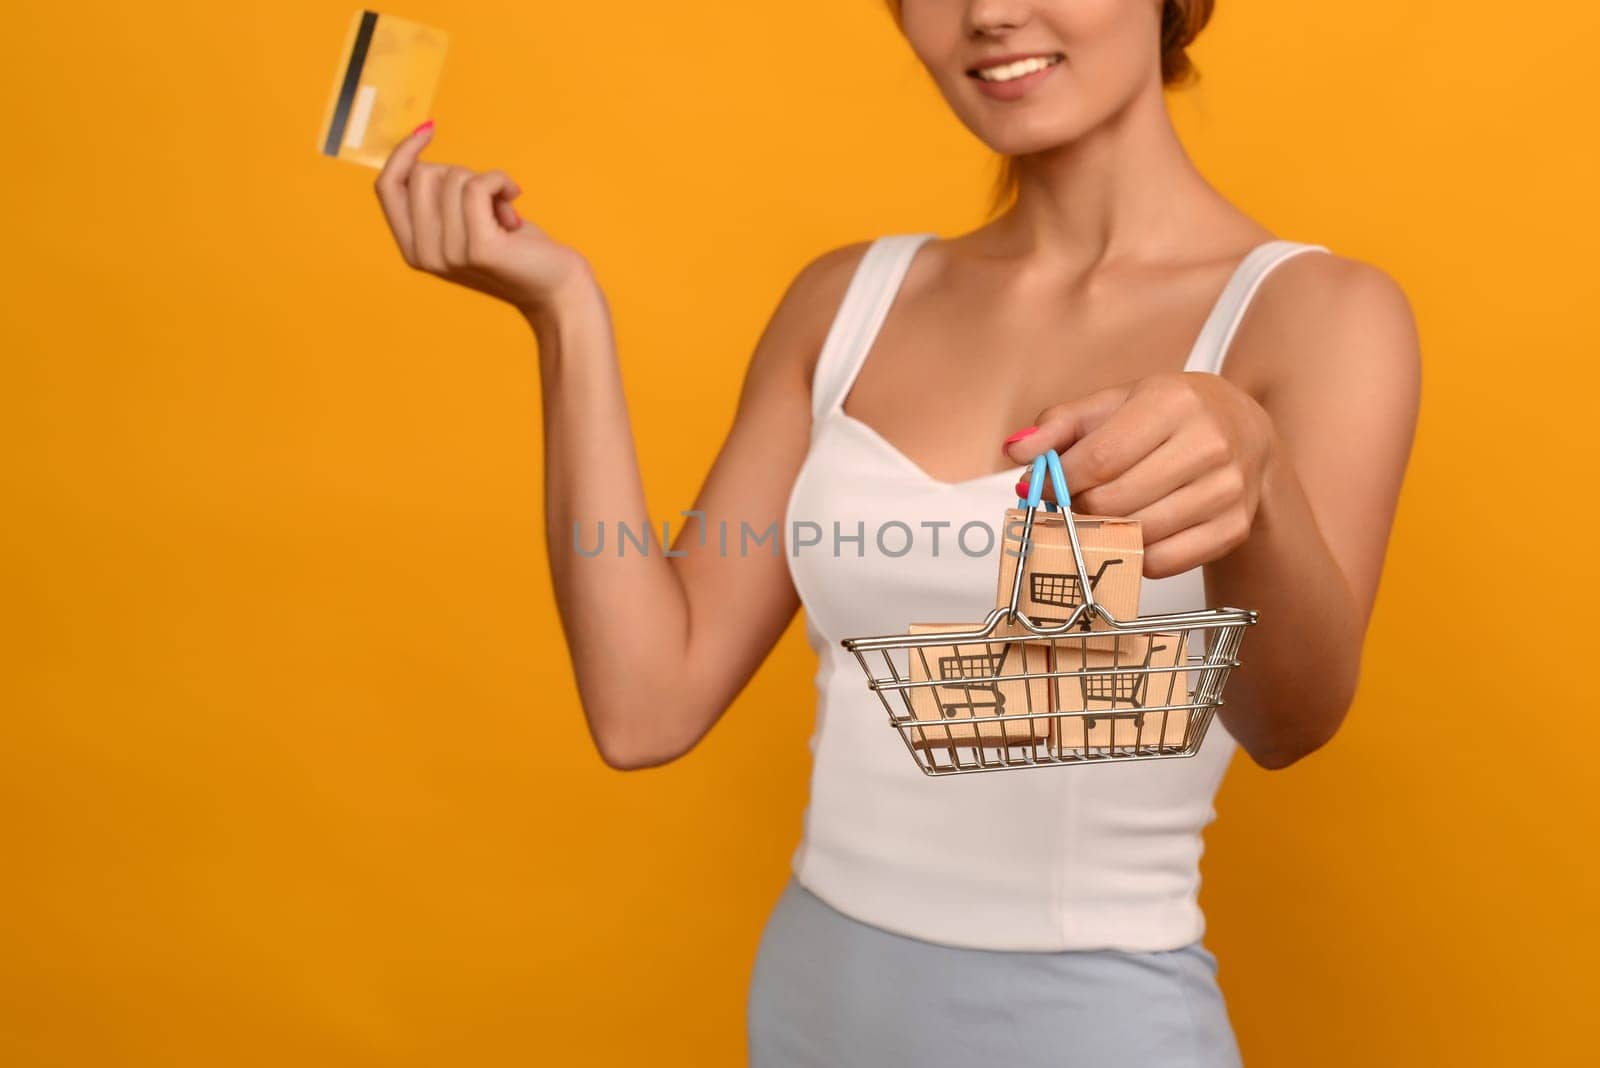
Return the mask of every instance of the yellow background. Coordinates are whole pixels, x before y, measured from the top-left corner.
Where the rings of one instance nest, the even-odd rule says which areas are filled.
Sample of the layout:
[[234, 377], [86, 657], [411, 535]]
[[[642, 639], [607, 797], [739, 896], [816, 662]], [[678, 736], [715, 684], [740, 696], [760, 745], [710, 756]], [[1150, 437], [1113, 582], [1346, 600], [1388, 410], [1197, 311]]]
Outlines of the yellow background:
[[[378, 214], [369, 171], [318, 156], [314, 141], [351, 7], [323, 2], [53, 6], [30, 0], [8, 22], [3, 335], [4, 740], [0, 742], [0, 1062], [10, 1065], [738, 1064], [745, 986], [760, 927], [785, 874], [804, 802], [813, 668], [798, 622], [710, 739], [676, 767], [626, 776], [604, 769], [586, 739], [550, 593], [542, 536], [538, 383], [531, 341], [515, 313], [402, 266]], [[1210, 177], [1280, 233], [1382, 264], [1412, 295], [1426, 348], [1423, 416], [1355, 710], [1330, 748], [1290, 770], [1267, 774], [1240, 757], [1223, 788], [1203, 867], [1212, 946], [1248, 1062], [1261, 1066], [1574, 1064], [1592, 1044], [1597, 903], [1593, 634], [1597, 368], [1593, 4], [1224, 1], [1196, 52], [1205, 82], [1174, 102], [1185, 138]], [[655, 518], [688, 507], [725, 428], [748, 352], [788, 279], [821, 250], [890, 231], [959, 232], [979, 221], [992, 168], [987, 152], [955, 123], [875, 0], [452, 4], [431, 0], [394, 11], [451, 32], [431, 158], [508, 169], [523, 185], [522, 211], [589, 254], [611, 298]]]

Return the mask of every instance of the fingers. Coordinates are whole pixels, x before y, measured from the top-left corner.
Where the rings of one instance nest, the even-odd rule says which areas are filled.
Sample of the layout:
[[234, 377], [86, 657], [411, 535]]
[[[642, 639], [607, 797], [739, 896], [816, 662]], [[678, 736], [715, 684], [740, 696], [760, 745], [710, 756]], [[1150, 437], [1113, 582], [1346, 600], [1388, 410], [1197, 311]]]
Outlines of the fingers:
[[[1015, 487], [1015, 492], [1019, 498], [1027, 498], [1032, 482], [1031, 477], [1032, 473], [1031, 468], [1023, 472]], [[1041, 502], [1046, 500], [1055, 501], [1056, 499], [1047, 469], [1043, 475], [1043, 488], [1040, 496]]]
[[[1038, 412], [1036, 431], [1006, 446], [1006, 454], [1028, 452], [1024, 464], [1047, 449], [1056, 449], [1061, 455], [1061, 473], [1066, 477], [1068, 493], [1075, 508], [1083, 508], [1077, 494], [1111, 480], [1165, 441], [1170, 431], [1163, 425], [1153, 425], [1133, 401], [1134, 385], [1117, 385]], [[1045, 486], [1039, 498], [1062, 504], [1046, 467]], [[1018, 497], [1024, 496], [1033, 474], [1029, 469], [1018, 484]]]
[[522, 221], [509, 201], [520, 195], [522, 189], [501, 170], [489, 170], [474, 176], [465, 186], [462, 196], [462, 210], [468, 243], [479, 249], [488, 247], [506, 231], [520, 227]]
[[458, 270], [467, 264], [467, 233], [463, 212], [463, 191], [474, 173], [464, 166], [451, 166], [445, 172], [438, 185], [441, 254], [447, 267], [453, 270]]
[[515, 208], [509, 201], [501, 197], [494, 197], [491, 202], [494, 208], [496, 219], [502, 227], [508, 230], [514, 230], [520, 228], [522, 224], [522, 220]]
[[432, 138], [433, 127], [431, 122], [425, 123], [394, 147], [375, 181], [375, 190], [386, 219], [404, 258], [412, 265], [416, 267], [414, 234], [407, 188], [421, 152]]
[[1118, 385], [1042, 410], [1034, 420], [1036, 429], [1026, 436], [1003, 446], [1004, 453], [1018, 464], [1025, 464], [1050, 448], [1061, 452], [1110, 416], [1125, 400], [1130, 390], [1130, 386]]
[[[1247, 539], [1251, 525], [1233, 469], [1216, 467], [1161, 498], [1150, 506], [1128, 512], [1117, 509], [1089, 508], [1075, 498], [1072, 506], [1075, 514], [1124, 516], [1138, 521], [1144, 543], [1144, 576], [1157, 579], [1186, 571], [1204, 561], [1217, 559]], [[1056, 500], [1048, 478], [1042, 499]], [[1019, 484], [1019, 496], [1026, 496], [1026, 486]]]
[[[1247, 538], [1255, 511], [1247, 473], [1237, 461], [1229, 435], [1219, 432], [1204, 403], [1187, 382], [1167, 376], [1151, 376], [1129, 387], [1117, 387], [1041, 412], [1040, 429], [1018, 443], [1036, 454], [1052, 447], [1059, 451], [1073, 510], [1079, 514], [1121, 516], [1139, 521], [1145, 546], [1144, 575], [1154, 578], [1175, 574], [1226, 554]], [[1041, 499], [1061, 503], [1048, 476], [1041, 489]], [[1031, 476], [1018, 485], [1018, 497], [1027, 496]]]
[[414, 168], [408, 180], [405, 191], [413, 229], [413, 252], [417, 266], [435, 273], [441, 273], [447, 269], [443, 254], [439, 186], [444, 177], [445, 168], [439, 165], [423, 163]]
[[[1117, 492], [1094, 494], [1130, 508], [1147, 502], [1151, 486], [1160, 483], [1168, 492], [1217, 460], [1204, 440], [1186, 436], [1197, 455], [1190, 456], [1171, 451], [1162, 454], [1165, 460], [1179, 460], [1179, 471], [1162, 471], [1159, 463], [1134, 476], [1133, 471], [1153, 458], [1194, 417], [1198, 400], [1186, 383], [1169, 380], [1172, 376], [1154, 376], [1123, 384], [1044, 410], [1038, 418], [1039, 429], [1006, 448], [1008, 453], [1025, 451], [1030, 457], [1053, 447], [1058, 451], [1067, 485], [1076, 505], [1078, 496], [1119, 482]], [[1096, 506], [1097, 514], [1128, 514], [1118, 509], [1102, 511]]]
[[1248, 538], [1250, 523], [1240, 510], [1230, 510], [1223, 514], [1168, 535], [1154, 542], [1147, 541], [1144, 550], [1143, 575], [1153, 579], [1166, 577], [1187, 571], [1204, 562], [1218, 559], [1242, 544]]
[[1139, 521], [1146, 546], [1160, 541], [1188, 528], [1233, 511], [1244, 513], [1242, 488], [1235, 472], [1227, 468], [1215, 468], [1146, 506], [1129, 513], [1097, 513], [1122, 515]]
[[469, 275], [474, 256], [507, 231], [519, 229], [523, 222], [511, 203], [522, 191], [504, 172], [495, 170], [477, 174], [466, 167], [425, 163], [419, 157], [433, 135], [431, 119], [401, 141], [390, 153], [375, 182], [375, 190], [389, 226], [404, 257], [409, 265], [441, 275]]
[[1084, 488], [1071, 485], [1075, 505], [1081, 512], [1102, 515], [1129, 516], [1193, 481], [1217, 465], [1215, 457], [1201, 443], [1200, 437], [1179, 432], [1170, 437], [1108, 481]]
[[1063, 472], [1072, 491], [1081, 493], [1096, 487], [1102, 487], [1126, 473], [1170, 439], [1176, 428], [1173, 423], [1135, 395], [1068, 447], [1060, 456]]
[[494, 206], [497, 219], [508, 230], [520, 229], [524, 222], [511, 201], [522, 194], [521, 187], [511, 181], [509, 186], [492, 197], [491, 202]]

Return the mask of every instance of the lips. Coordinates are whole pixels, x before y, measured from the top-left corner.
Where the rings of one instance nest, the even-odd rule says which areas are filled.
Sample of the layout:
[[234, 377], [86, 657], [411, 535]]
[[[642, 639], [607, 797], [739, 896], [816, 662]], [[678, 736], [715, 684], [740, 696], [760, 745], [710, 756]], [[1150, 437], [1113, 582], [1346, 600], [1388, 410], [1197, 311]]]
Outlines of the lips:
[[[977, 91], [993, 101], [1018, 102], [1030, 98], [1038, 87], [1049, 81], [1064, 63], [1062, 53], [1031, 53], [1020, 55], [1006, 62], [1006, 57], [997, 57], [968, 72]], [[993, 73], [1004, 72], [1009, 76], [1002, 80], [981, 77], [979, 71]], [[1053, 62], [1041, 63], [1045, 58], [1054, 58]]]
[[1065, 58], [1061, 52], [1034, 52], [1032, 53], [1013, 53], [987, 57], [965, 71], [968, 76], [981, 81], [984, 80], [979, 72], [1003, 67], [1019, 61], [1040, 59], [1053, 61], [1052, 66]]

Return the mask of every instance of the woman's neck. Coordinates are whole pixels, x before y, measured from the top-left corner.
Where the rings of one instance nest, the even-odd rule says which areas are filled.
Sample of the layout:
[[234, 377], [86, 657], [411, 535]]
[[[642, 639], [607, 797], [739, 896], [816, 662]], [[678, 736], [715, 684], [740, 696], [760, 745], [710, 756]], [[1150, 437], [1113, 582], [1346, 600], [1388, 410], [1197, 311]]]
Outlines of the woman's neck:
[[986, 229], [1008, 254], [1030, 259], [1046, 271], [1082, 275], [1114, 263], [1180, 257], [1213, 243], [1207, 237], [1252, 224], [1212, 188], [1194, 166], [1177, 135], [1159, 87], [1139, 95], [1110, 120], [1081, 137], [1051, 149], [1017, 158], [1018, 196], [1013, 206]]

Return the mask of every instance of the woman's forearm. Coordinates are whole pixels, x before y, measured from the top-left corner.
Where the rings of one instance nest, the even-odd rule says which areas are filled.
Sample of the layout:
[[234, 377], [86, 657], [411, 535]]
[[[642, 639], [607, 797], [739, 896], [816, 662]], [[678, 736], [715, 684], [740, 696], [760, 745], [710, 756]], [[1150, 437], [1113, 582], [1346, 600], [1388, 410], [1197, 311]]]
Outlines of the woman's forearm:
[[[635, 766], [669, 760], [694, 740], [675, 704], [687, 635], [687, 602], [680, 581], [650, 527], [646, 500], [619, 368], [609, 308], [598, 285], [586, 275], [541, 309], [524, 313], [537, 338], [543, 402], [546, 533], [553, 588], [583, 704], [596, 745], [609, 764]], [[618, 523], [625, 523], [649, 550], [619, 538]]]
[[1283, 767], [1319, 747], [1335, 733], [1354, 697], [1366, 624], [1347, 580], [1321, 532], [1305, 490], [1279, 443], [1275, 443], [1249, 539], [1229, 554], [1206, 565], [1208, 595], [1211, 602], [1257, 610], [1260, 624], [1247, 630], [1240, 656], [1242, 667], [1230, 677], [1220, 715], [1232, 735], [1264, 767]]

